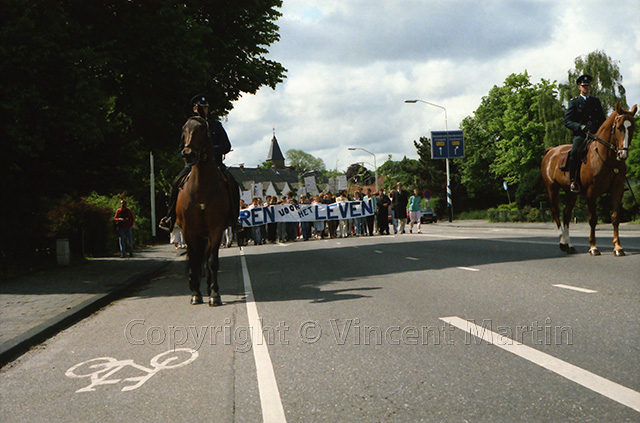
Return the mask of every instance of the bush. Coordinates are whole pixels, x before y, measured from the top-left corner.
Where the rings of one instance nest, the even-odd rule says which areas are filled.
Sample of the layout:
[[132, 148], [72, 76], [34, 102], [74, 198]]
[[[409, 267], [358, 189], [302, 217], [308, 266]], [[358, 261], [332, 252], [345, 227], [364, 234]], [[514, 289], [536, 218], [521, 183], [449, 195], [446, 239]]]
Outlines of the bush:
[[89, 255], [94, 256], [100, 256], [111, 252], [108, 246], [109, 242], [110, 224], [112, 213], [110, 209], [89, 203], [84, 197], [78, 200], [61, 200], [57, 206], [50, 210], [47, 216], [49, 223], [49, 236], [55, 238], [68, 238], [71, 252], [75, 256]]
[[120, 206], [120, 201], [123, 197], [127, 201], [127, 206], [133, 211], [136, 221], [134, 228], [134, 244], [148, 243], [151, 235], [144, 231], [136, 231], [135, 227], [148, 227], [149, 219], [140, 215], [140, 206], [135, 199], [118, 195], [108, 196], [103, 196], [93, 192], [89, 196], [76, 200], [62, 200], [48, 213], [49, 229], [49, 236], [55, 238], [69, 238], [71, 254], [75, 256], [106, 256], [118, 251], [118, 238], [113, 222], [114, 213]]
[[487, 219], [488, 211], [486, 210], [473, 210], [471, 211], [465, 211], [457, 214], [456, 217], [457, 220], [483, 220]]
[[490, 222], [535, 222], [548, 221], [541, 210], [530, 206], [518, 207], [515, 202], [508, 204], [504, 204], [492, 209], [487, 210], [487, 217]]

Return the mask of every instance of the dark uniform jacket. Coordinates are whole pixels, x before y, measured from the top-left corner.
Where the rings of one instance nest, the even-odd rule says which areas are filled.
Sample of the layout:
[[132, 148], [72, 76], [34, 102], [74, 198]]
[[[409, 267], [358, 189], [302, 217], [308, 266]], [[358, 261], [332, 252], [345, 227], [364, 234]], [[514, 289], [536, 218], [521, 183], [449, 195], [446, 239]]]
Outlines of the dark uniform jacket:
[[605, 120], [605, 116], [603, 110], [600, 100], [596, 97], [590, 96], [586, 98], [579, 96], [570, 100], [568, 108], [566, 111], [563, 122], [566, 127], [571, 130], [574, 136], [583, 137], [587, 134], [579, 128], [581, 125], [585, 125], [588, 132], [595, 134]]
[[405, 190], [398, 191], [396, 189], [393, 193], [392, 206], [394, 214], [395, 219], [406, 218], [406, 211], [408, 203], [408, 192]]

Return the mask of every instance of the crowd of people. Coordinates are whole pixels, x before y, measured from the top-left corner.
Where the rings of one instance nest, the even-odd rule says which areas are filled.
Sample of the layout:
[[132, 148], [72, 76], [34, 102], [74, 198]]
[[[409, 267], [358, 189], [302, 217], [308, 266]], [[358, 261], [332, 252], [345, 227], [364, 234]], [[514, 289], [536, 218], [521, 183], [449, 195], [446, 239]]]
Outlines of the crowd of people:
[[[243, 228], [237, 235], [238, 246], [245, 246], [250, 244], [259, 245], [269, 243], [285, 243], [300, 240], [306, 241], [310, 239], [341, 238], [357, 236], [389, 235], [392, 229], [394, 234], [412, 233], [415, 225], [418, 233], [421, 233], [420, 212], [420, 205], [422, 198], [416, 188], [411, 196], [398, 182], [397, 187], [388, 194], [381, 188], [377, 194], [373, 194], [371, 189], [367, 189], [365, 194], [360, 190], [356, 190], [351, 197], [345, 190], [339, 192], [336, 196], [331, 192], [314, 195], [302, 195], [297, 200], [291, 191], [279, 199], [275, 196], [267, 196], [264, 201], [260, 197], [253, 198], [252, 203], [247, 205], [242, 199], [240, 205], [241, 210], [283, 204], [309, 205], [318, 204], [328, 204], [352, 201], [366, 201], [371, 200], [375, 211], [373, 215], [349, 219], [334, 220], [291, 222], [278, 222], [257, 226]], [[229, 247], [232, 242], [230, 230], [222, 244]], [[407, 232], [407, 223], [409, 227]]]

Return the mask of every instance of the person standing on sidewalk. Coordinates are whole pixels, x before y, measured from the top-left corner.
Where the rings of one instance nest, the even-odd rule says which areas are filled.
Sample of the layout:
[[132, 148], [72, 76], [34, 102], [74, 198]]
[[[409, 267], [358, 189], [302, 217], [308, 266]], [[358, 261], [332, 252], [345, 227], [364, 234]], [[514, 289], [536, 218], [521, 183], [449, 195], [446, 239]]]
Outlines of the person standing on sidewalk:
[[420, 205], [422, 198], [419, 194], [418, 188], [416, 188], [413, 195], [409, 198], [409, 203], [408, 207], [410, 219], [410, 233], [412, 233], [414, 223], [418, 224], [417, 225], [417, 231], [420, 235], [421, 231], [421, 218]]
[[133, 249], [132, 228], [135, 222], [135, 218], [133, 213], [130, 209], [126, 207], [126, 202], [123, 198], [121, 201], [121, 207], [116, 212], [114, 219], [114, 221], [118, 228], [118, 232], [120, 252], [120, 257], [124, 259], [126, 252], [126, 242], [128, 242], [130, 257], [133, 257]]
[[[405, 228], [407, 220], [408, 191], [404, 190], [401, 182], [397, 182], [397, 190], [393, 192], [392, 205], [394, 216], [393, 216], [398, 222], [398, 227], [397, 232], [401, 234], [405, 234]], [[394, 222], [394, 232], [396, 228], [396, 226]]]

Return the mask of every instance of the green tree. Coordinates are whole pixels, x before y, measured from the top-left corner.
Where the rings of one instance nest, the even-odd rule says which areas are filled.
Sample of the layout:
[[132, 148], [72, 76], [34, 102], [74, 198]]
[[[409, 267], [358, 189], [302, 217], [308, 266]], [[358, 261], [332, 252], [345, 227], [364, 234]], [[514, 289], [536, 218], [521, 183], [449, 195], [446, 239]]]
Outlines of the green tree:
[[368, 170], [361, 162], [357, 162], [350, 165], [347, 169], [345, 174], [347, 179], [350, 183], [358, 184], [362, 185], [375, 184], [375, 178], [374, 173]]
[[272, 161], [264, 161], [260, 166], [261, 168], [266, 169], [273, 169], [275, 165], [274, 164]]
[[293, 167], [298, 170], [314, 171], [318, 172], [322, 172], [326, 170], [325, 164], [321, 158], [317, 158], [312, 155], [301, 150], [291, 149], [285, 152], [285, 158], [289, 161], [289, 165]]
[[503, 86], [494, 86], [483, 100], [473, 116], [464, 119], [462, 125], [465, 135], [465, 159], [459, 164], [462, 181], [471, 197], [500, 200], [503, 196], [501, 192], [502, 181], [506, 181], [510, 185], [518, 184], [525, 175], [531, 175], [539, 166], [545, 147], [545, 136], [549, 137], [559, 130], [548, 123], [559, 116], [559, 109], [553, 101], [555, 97], [555, 85], [545, 80], [533, 85], [526, 70], [523, 74], [512, 74], [506, 78]]
[[3, 221], [12, 223], [1, 232], [14, 241], [6, 255], [28, 257], [43, 236], [43, 222], [47, 211], [61, 196], [81, 197], [93, 191], [106, 194], [127, 190], [138, 199], [148, 198], [149, 150], [156, 152], [156, 174], [164, 172], [171, 180], [182, 164], [175, 153], [190, 98], [199, 91], [210, 95], [211, 115], [222, 116], [232, 108], [232, 103], [243, 93], [254, 93], [262, 86], [275, 87], [284, 77], [286, 70], [282, 65], [267, 58], [267, 48], [279, 39], [277, 21], [282, 0], [213, 1], [139, 0], [124, 1], [36, 0], [29, 2], [5, 0], [0, 3], [0, 73], [4, 76], [0, 88], [0, 138], [8, 141], [3, 152], [0, 172], [10, 198], [21, 198], [21, 207], [3, 210]]

